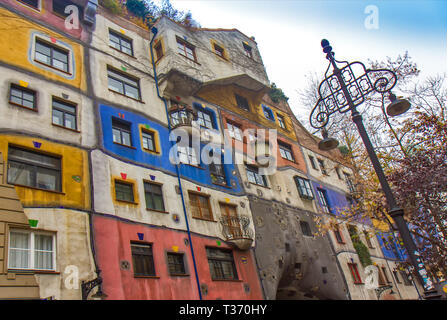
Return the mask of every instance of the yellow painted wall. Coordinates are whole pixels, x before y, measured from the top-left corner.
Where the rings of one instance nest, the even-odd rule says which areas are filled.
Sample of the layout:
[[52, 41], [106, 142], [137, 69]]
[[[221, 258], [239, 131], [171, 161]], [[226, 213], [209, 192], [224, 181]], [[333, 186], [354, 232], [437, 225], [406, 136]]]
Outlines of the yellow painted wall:
[[[292, 125], [292, 121], [288, 114], [270, 105], [268, 105], [275, 114], [275, 123], [265, 118], [265, 116], [262, 110], [261, 99], [264, 94], [247, 90], [234, 86], [230, 85], [228, 86], [212, 86], [202, 89], [198, 94], [198, 96], [209, 102], [213, 103], [240, 115], [268, 128], [277, 129], [279, 133], [284, 135], [295, 141], [297, 141], [296, 135]], [[236, 103], [235, 94], [245, 97], [248, 101], [250, 106], [250, 112], [244, 110], [238, 107]], [[278, 113], [284, 116], [288, 130], [283, 130], [279, 125], [276, 118], [276, 113]]]
[[[86, 151], [77, 148], [50, 142], [42, 139], [11, 135], [0, 135], [0, 151], [4, 156], [6, 163], [8, 160], [8, 144], [19, 146], [34, 151], [56, 155], [61, 157], [61, 164], [62, 178], [61, 180], [62, 192], [56, 192], [27, 187], [17, 186], [15, 188], [23, 206], [31, 206], [35, 207], [41, 205], [47, 207], [66, 207], [84, 209], [90, 209], [91, 205], [90, 198], [90, 188], [88, 162], [88, 156]], [[35, 148], [34, 146], [33, 141], [41, 143], [41, 148]], [[73, 177], [80, 177], [80, 182], [76, 181]]]
[[[0, 28], [2, 35], [2, 40], [0, 43], [0, 60], [14, 66], [18, 66], [42, 75], [46, 78], [63, 82], [86, 91], [86, 82], [83, 58], [83, 47], [75, 42], [63, 37], [59, 34], [36, 24], [0, 7]], [[33, 32], [39, 32], [44, 34], [49, 37], [53, 37], [57, 40], [67, 44], [73, 49], [73, 57], [75, 62], [74, 66], [73, 79], [68, 79], [52, 71], [49, 71], [35, 65], [31, 62], [29, 57], [31, 48], [31, 38]]]

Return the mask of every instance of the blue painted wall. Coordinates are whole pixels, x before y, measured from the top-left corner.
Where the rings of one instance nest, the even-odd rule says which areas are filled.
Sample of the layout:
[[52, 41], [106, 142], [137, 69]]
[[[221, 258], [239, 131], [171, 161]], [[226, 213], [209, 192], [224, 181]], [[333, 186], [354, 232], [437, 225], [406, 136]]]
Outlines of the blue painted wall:
[[[170, 162], [169, 155], [169, 151], [173, 143], [169, 139], [169, 131], [167, 127], [152, 121], [140, 115], [114, 107], [100, 104], [100, 113], [103, 136], [103, 145], [106, 150], [116, 155], [144, 165], [148, 165], [157, 168], [162, 168], [170, 172], [175, 175], [176, 173], [175, 165]], [[227, 180], [228, 187], [213, 184], [211, 180], [209, 167], [201, 163], [200, 168], [183, 164], [180, 165], [180, 173], [182, 177], [195, 181], [199, 184], [212, 187], [224, 191], [238, 193], [242, 192], [239, 179], [232, 175], [233, 170], [237, 170], [234, 164], [225, 164], [224, 168]], [[133, 148], [120, 145], [113, 142], [112, 127], [112, 117], [131, 123], [131, 139]], [[155, 154], [144, 151], [142, 147], [142, 142], [140, 138], [140, 125], [146, 126], [147, 125], [153, 130], [158, 131], [160, 150], [160, 154]], [[201, 144], [201, 148], [205, 145], [206, 144]]]

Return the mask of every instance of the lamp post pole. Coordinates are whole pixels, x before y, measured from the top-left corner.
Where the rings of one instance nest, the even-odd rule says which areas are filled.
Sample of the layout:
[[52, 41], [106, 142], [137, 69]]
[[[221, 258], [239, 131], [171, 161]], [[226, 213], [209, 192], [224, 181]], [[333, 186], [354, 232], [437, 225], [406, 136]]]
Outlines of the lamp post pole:
[[[311, 125], [316, 128], [323, 128], [328, 122], [330, 115], [338, 111], [342, 113], [350, 111], [352, 120], [356, 125], [378, 178], [389, 207], [389, 214], [393, 219], [400, 234], [411, 263], [417, 272], [416, 273], [424, 286], [426, 298], [433, 293], [433, 286], [420, 259], [417, 249], [404, 218], [404, 211], [397, 204], [370, 139], [362, 121], [362, 117], [356, 107], [364, 102], [366, 95], [374, 91], [384, 94], [389, 93], [393, 102], [397, 98], [390, 92], [396, 83], [397, 79], [396, 75], [390, 70], [385, 69], [373, 70], [367, 70], [363, 64], [359, 62], [352, 63], [336, 61], [332, 48], [327, 40], [322, 40], [321, 44], [328, 60], [334, 69], [333, 74], [326, 77], [319, 86], [319, 90], [320, 98], [313, 110], [311, 114]], [[405, 112], [409, 107], [409, 103], [405, 100], [401, 105], [400, 113]], [[357, 77], [352, 70], [355, 68], [362, 68], [363, 74]], [[337, 65], [337, 62], [346, 64], [341, 70]], [[334, 147], [333, 143], [328, 149]]]

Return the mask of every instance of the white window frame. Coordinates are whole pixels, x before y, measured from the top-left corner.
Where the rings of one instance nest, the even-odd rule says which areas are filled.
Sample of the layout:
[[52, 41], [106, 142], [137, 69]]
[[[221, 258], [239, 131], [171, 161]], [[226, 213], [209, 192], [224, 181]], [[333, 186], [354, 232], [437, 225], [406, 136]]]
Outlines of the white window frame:
[[177, 146], [177, 152], [178, 158], [180, 163], [191, 165], [199, 166], [196, 153], [194, 149], [194, 148], [187, 146]]
[[[56, 248], [56, 234], [50, 232], [29, 230], [15, 229], [9, 229], [8, 246], [8, 257], [7, 255], [8, 263], [8, 270], [29, 270], [50, 271], [56, 271], [56, 257], [57, 253]], [[11, 235], [11, 233], [20, 233], [29, 235], [29, 249], [27, 249], [29, 252], [29, 268], [18, 267], [20, 268], [10, 266]], [[52, 236], [52, 261], [53, 269], [41, 269], [35, 268], [35, 235], [43, 235]]]
[[230, 136], [230, 137], [240, 141], [243, 141], [242, 134], [242, 130], [236, 125], [230, 124], [232, 123], [227, 123], [227, 129]]

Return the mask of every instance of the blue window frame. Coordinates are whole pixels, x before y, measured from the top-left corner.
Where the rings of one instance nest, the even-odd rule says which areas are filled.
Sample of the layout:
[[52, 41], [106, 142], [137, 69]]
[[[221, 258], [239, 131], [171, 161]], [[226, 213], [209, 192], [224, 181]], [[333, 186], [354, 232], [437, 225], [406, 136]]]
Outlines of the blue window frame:
[[214, 111], [209, 108], [204, 107], [199, 103], [194, 102], [193, 105], [194, 107], [197, 111], [197, 122], [198, 122], [200, 126], [210, 129], [217, 129], [216, 116]]
[[262, 105], [263, 111], [265, 116], [268, 120], [275, 121], [275, 118], [273, 113], [271, 109], [265, 105]]

